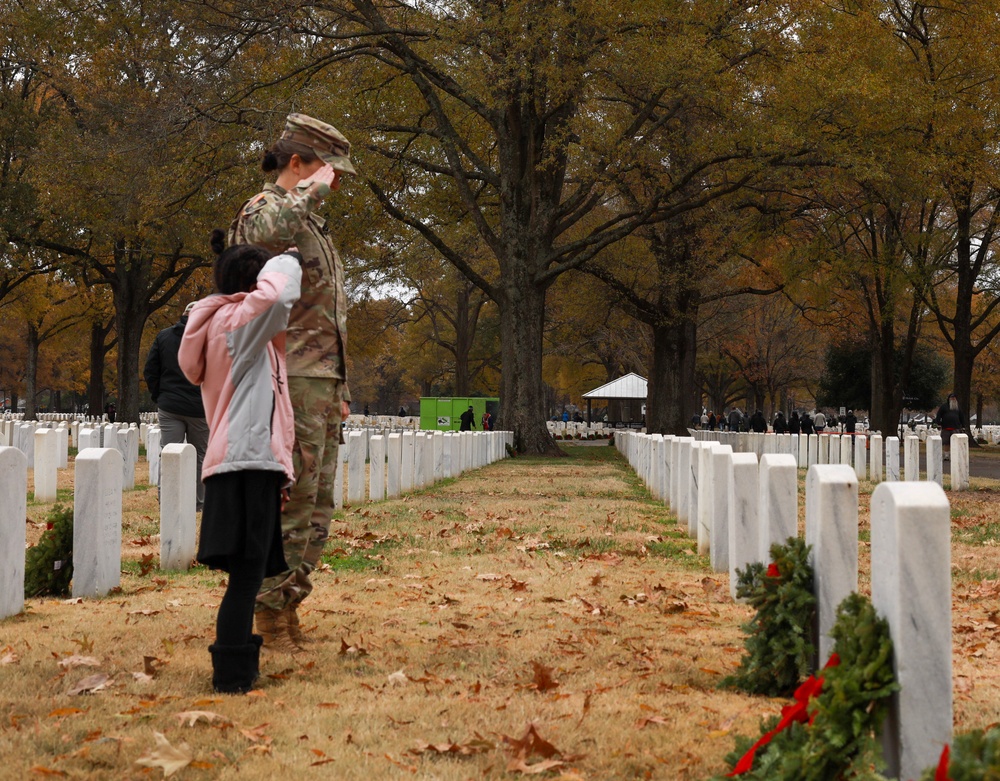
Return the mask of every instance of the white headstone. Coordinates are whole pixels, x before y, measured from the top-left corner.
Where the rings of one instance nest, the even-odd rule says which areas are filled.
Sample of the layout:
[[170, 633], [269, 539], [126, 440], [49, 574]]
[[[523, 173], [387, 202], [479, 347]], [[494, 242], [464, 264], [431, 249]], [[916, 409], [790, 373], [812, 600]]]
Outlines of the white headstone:
[[123, 460], [120, 451], [111, 448], [81, 450], [75, 461], [74, 538], [72, 596], [77, 597], [104, 596], [112, 589], [120, 585], [121, 549]]
[[714, 449], [720, 446], [713, 442], [705, 442], [698, 452], [699, 456], [699, 485], [698, 508], [697, 539], [698, 551], [700, 555], [710, 555], [712, 517], [715, 508], [713, 493], [720, 488], [714, 478]]
[[677, 501], [676, 514], [680, 524], [687, 526], [689, 519], [689, 504], [691, 465], [694, 441], [693, 437], [682, 437], [677, 440], [679, 456], [677, 460]]
[[883, 449], [883, 439], [881, 434], [873, 434], [870, 438], [870, 459], [871, 465], [870, 474], [870, 478], [873, 483], [878, 483], [882, 481], [883, 477], [883, 464], [884, 460]]
[[[424, 435], [424, 446], [422, 454], [422, 458], [423, 462], [421, 470], [422, 476], [422, 487], [427, 487], [432, 486], [435, 480], [434, 469], [434, 439], [433, 432], [427, 431]], [[481, 438], [481, 456], [483, 460], [483, 465], [487, 464], [487, 449], [489, 441], [489, 434], [484, 432], [476, 435]]]
[[[435, 430], [432, 435], [433, 467], [433, 482], [438, 482], [444, 478], [444, 432]], [[491, 432], [490, 441], [499, 441], [499, 437], [496, 436], [496, 432]], [[495, 458], [499, 458], [498, 454]]]
[[889, 436], [885, 441], [886, 461], [886, 481], [900, 481], [902, 474], [900, 468], [900, 445], [898, 437]]
[[943, 451], [942, 438], [937, 435], [932, 435], [927, 437], [926, 444], [926, 466], [927, 472], [926, 476], [928, 481], [937, 483], [943, 487]]
[[868, 438], [863, 435], [856, 435], [854, 438], [854, 463], [855, 471], [859, 481], [867, 480], [867, 450]]
[[840, 437], [841, 444], [840, 453], [840, 463], [846, 465], [852, 465], [852, 454], [854, 447], [854, 440], [855, 438], [849, 435], [844, 435]]
[[797, 485], [798, 473], [796, 460], [792, 455], [774, 454], [762, 457], [760, 464], [758, 517], [760, 524], [759, 561], [766, 564], [770, 562], [770, 549], [772, 544], [779, 543], [784, 544], [789, 537], [796, 537], [798, 533], [798, 516]]
[[712, 529], [710, 535], [710, 565], [715, 572], [729, 572], [729, 485], [732, 478], [731, 458], [734, 449], [729, 445], [722, 445], [715, 448], [712, 455], [712, 469], [714, 486], [713, 497]]
[[813, 433], [808, 435], [808, 460], [807, 467], [820, 462], [819, 461], [819, 438], [817, 434]]
[[797, 456], [797, 468], [807, 468], [809, 464], [809, 435], [801, 434], [796, 437], [798, 445]]
[[0, 446], [0, 619], [21, 613], [24, 603], [25, 550], [26, 542], [27, 458], [19, 449], [8, 446]]
[[901, 689], [893, 695], [883, 734], [884, 753], [890, 778], [917, 779], [927, 767], [935, 765], [944, 746], [951, 742], [953, 720], [950, 531], [950, 508], [942, 487], [930, 481], [910, 486], [885, 482], [876, 488], [871, 501], [871, 540], [872, 572], [872, 602], [878, 612], [888, 621], [894, 649], [894, 670]]
[[731, 469], [728, 489], [729, 497], [729, 556], [730, 592], [732, 597], [736, 599], [737, 570], [743, 570], [750, 563], [758, 560], [759, 542], [758, 520], [759, 468], [756, 453], [739, 453], [731, 456]]
[[904, 477], [905, 481], [919, 481], [920, 477], [919, 466], [920, 439], [916, 436], [907, 436], [904, 441]]
[[348, 496], [348, 502], [353, 506], [364, 502], [366, 486], [365, 474], [366, 464], [366, 442], [364, 434], [358, 431], [351, 431], [348, 436], [348, 482], [347, 486]]
[[969, 454], [969, 445], [968, 434], [953, 434], [950, 443], [951, 483], [951, 491], [966, 490], [970, 487]]
[[54, 502], [57, 497], [57, 467], [58, 461], [57, 444], [58, 436], [54, 430], [50, 429], [39, 428], [34, 431], [34, 468], [33, 472], [34, 486], [34, 501], [43, 503]]
[[187, 570], [196, 555], [196, 542], [197, 455], [194, 445], [185, 443], [172, 443], [163, 447], [160, 458], [160, 568], [166, 570]]
[[[117, 438], [117, 446], [123, 457], [123, 489], [130, 490], [135, 488], [135, 468], [138, 450], [138, 433], [136, 429], [128, 428], [118, 429]], [[136, 459], [132, 457], [134, 452]]]
[[819, 664], [824, 665], [833, 648], [833, 639], [828, 635], [835, 622], [837, 607], [846, 596], [857, 590], [858, 574], [858, 480], [853, 468], [843, 465], [818, 465], [810, 468], [806, 483], [806, 543], [812, 547], [810, 557], [814, 572], [814, 587], [817, 599]]
[[818, 453], [818, 458], [815, 463], [825, 465], [829, 463], [829, 455], [830, 449], [829, 445], [830, 435], [817, 435]]
[[57, 443], [57, 468], [64, 469], [68, 467], [69, 431], [69, 429], [62, 425], [55, 430], [58, 438]]
[[149, 473], [148, 481], [150, 486], [159, 485], [161, 444], [161, 431], [159, 427], [155, 426], [151, 426], [147, 431], [147, 435], [146, 454]]
[[372, 501], [383, 501], [386, 496], [386, 439], [381, 435], [373, 435], [369, 441], [369, 496]]
[[402, 437], [401, 433], [390, 433], [387, 439], [387, 498], [391, 499], [398, 498], [401, 494], [401, 468], [402, 450], [401, 445]]
[[400, 488], [403, 493], [409, 492], [413, 490], [415, 480], [414, 467], [415, 434], [411, 431], [405, 431], [402, 435], [402, 456], [400, 478]]
[[699, 515], [698, 505], [699, 495], [699, 481], [701, 461], [701, 450], [708, 445], [704, 442], [694, 441], [691, 446], [690, 452], [687, 507], [688, 521], [688, 533], [691, 538], [697, 539]]
[[454, 468], [455, 450], [457, 439], [454, 432], [443, 432], [442, 443], [442, 477], [448, 479], [452, 477], [454, 473]]
[[336, 460], [336, 469], [334, 479], [334, 505], [335, 509], [342, 509], [344, 505], [345, 482], [347, 469], [348, 448], [345, 444], [344, 446], [338, 446]]

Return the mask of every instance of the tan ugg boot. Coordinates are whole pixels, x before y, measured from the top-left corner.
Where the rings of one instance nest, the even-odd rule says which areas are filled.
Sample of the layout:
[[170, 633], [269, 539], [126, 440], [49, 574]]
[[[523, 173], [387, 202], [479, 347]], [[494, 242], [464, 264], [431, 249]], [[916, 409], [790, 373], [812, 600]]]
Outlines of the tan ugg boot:
[[263, 646], [270, 651], [296, 653], [299, 649], [298, 645], [294, 643], [289, 633], [287, 612], [283, 611], [278, 611], [268, 608], [260, 608], [255, 613], [255, 621], [257, 633], [263, 637]]

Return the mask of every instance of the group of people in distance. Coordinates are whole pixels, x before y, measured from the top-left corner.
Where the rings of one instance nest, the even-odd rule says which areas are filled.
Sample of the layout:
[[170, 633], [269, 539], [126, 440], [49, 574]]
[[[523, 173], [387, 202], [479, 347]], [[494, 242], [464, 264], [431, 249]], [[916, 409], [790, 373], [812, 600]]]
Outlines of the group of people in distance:
[[[171, 345], [167, 328], [162, 352], [155, 346], [147, 363], [147, 383], [161, 413], [161, 425], [179, 425], [175, 418], [202, 416], [207, 424], [198, 500], [202, 515], [197, 561], [228, 573], [228, 583], [217, 613], [215, 641], [210, 645], [213, 689], [226, 693], [248, 693], [258, 678], [261, 645], [282, 653], [299, 653], [309, 641], [299, 622], [298, 608], [314, 588], [309, 577], [319, 562], [334, 511], [334, 481], [343, 419], [350, 414], [346, 372], [346, 299], [343, 266], [318, 209], [339, 186], [342, 174], [355, 174], [348, 141], [335, 127], [303, 114], [290, 114], [279, 138], [263, 155], [262, 170], [276, 177], [239, 208], [227, 232], [216, 228], [210, 239], [216, 258], [213, 269], [215, 293], [189, 306], [174, 334], [180, 343]], [[200, 389], [200, 407], [188, 397], [183, 407], [175, 403], [162, 380], [164, 361]], [[188, 441], [200, 439], [192, 429]]]
[[[770, 428], [776, 434], [801, 434], [824, 433], [828, 427], [849, 434], [858, 433], [859, 422], [853, 410], [848, 409], [843, 417], [831, 416], [829, 420], [820, 409], [811, 416], [808, 412], [796, 410], [786, 419], [783, 411], [778, 411], [775, 415]], [[739, 408], [734, 407], [727, 415], [722, 414], [717, 417], [714, 412], [703, 412], [700, 419], [691, 421], [703, 429], [712, 430], [751, 431], [761, 433], [767, 432], [769, 427], [762, 411], [758, 409], [748, 419]], [[937, 412], [932, 425], [940, 428], [946, 460], [950, 449], [950, 441], [953, 433], [966, 429], [967, 421], [959, 406], [956, 394], [950, 393]]]

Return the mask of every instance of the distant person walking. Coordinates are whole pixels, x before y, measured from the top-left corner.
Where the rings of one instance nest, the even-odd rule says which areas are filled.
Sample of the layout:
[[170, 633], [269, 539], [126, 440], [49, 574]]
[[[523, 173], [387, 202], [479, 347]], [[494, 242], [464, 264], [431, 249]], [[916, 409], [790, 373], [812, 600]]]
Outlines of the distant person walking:
[[200, 389], [189, 381], [181, 370], [177, 356], [191, 310], [196, 306], [193, 302], [188, 305], [177, 323], [159, 332], [148, 354], [144, 369], [144, 378], [152, 398], [158, 409], [158, 419], [161, 432], [161, 445], [186, 442], [194, 446], [196, 453], [196, 510], [203, 510], [205, 490], [202, 480], [202, 469], [209, 438], [209, 428], [207, 423]]
[[750, 418], [750, 427], [753, 432], [760, 433], [766, 433], [768, 426], [761, 410], [757, 409]]
[[964, 430], [966, 426], [965, 416], [959, 406], [957, 397], [954, 393], [950, 393], [945, 402], [938, 410], [933, 422], [941, 428], [944, 453], [944, 459], [950, 459], [950, 442], [953, 434]]
[[819, 434], [823, 432], [827, 424], [826, 417], [821, 411], [817, 411], [812, 420], [813, 426], [815, 433]]
[[467, 411], [460, 416], [460, 431], [469, 431], [475, 428], [475, 418], [473, 406], [470, 405]]
[[845, 433], [853, 435], [856, 433], [857, 423], [858, 422], [853, 410], [847, 410], [847, 413], [844, 419]]

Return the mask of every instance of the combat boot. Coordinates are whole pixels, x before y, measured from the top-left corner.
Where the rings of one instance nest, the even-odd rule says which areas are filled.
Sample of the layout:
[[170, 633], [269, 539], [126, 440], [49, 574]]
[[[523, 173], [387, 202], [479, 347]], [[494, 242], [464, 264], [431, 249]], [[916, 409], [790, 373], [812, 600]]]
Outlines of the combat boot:
[[263, 639], [263, 646], [270, 651], [290, 653], [295, 653], [299, 651], [299, 646], [295, 644], [289, 634], [287, 611], [278, 611], [268, 608], [259, 608], [254, 615], [257, 632]]
[[314, 642], [313, 638], [306, 636], [301, 629], [296, 605], [290, 605], [282, 611], [285, 616], [289, 636], [294, 644], [300, 648]]

